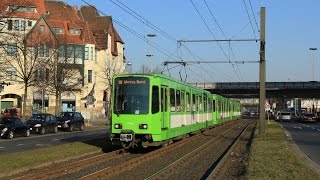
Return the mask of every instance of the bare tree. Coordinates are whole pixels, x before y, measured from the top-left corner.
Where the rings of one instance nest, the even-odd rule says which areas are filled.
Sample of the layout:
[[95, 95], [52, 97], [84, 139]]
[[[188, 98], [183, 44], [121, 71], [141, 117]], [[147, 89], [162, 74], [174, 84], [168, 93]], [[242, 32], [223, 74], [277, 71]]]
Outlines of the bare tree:
[[40, 89], [44, 89], [47, 93], [55, 96], [56, 105], [55, 108], [55, 115], [59, 114], [61, 109], [61, 97], [63, 92], [78, 91], [82, 88], [83, 80], [82, 64], [82, 60], [76, 58], [81, 57], [83, 52], [79, 49], [77, 51], [75, 50], [82, 47], [75, 47], [72, 45], [64, 44], [60, 44], [59, 48], [54, 51], [53, 50], [54, 54], [50, 60], [44, 64], [43, 63], [42, 69], [39, 69], [40, 73], [38, 73], [37, 80], [37, 87]]
[[147, 74], [157, 74], [161, 73], [161, 68], [158, 66], [157, 66], [153, 68], [150, 67], [145, 65], [142, 65], [140, 71], [138, 71], [138, 73]]
[[[7, 44], [6, 42], [8, 34], [7, 29], [6, 31], [8, 20], [9, 19], [11, 19], [19, 9], [24, 2], [25, 1], [20, 1], [18, 5], [9, 7], [7, 12], [6, 10], [3, 11], [2, 12], [0, 8], [0, 50], [1, 53], [0, 58], [0, 81], [4, 82], [5, 79], [6, 81], [7, 73], [7, 69], [10, 65], [4, 58], [5, 54], [4, 48], [7, 48]], [[3, 3], [2, 1], [2, 7], [6, 8], [8, 7], [4, 7], [9, 3]]]
[[[39, 46], [34, 46], [37, 44], [41, 44], [46, 41], [48, 41], [44, 39], [47, 38], [41, 34], [37, 33], [27, 37], [24, 30], [23, 34], [20, 32], [7, 32], [3, 38], [2, 45], [0, 46], [2, 49], [1, 57], [3, 61], [5, 61], [6, 65], [6, 69], [11, 69], [14, 74], [16, 78], [16, 82], [20, 83], [24, 85], [24, 89], [23, 100], [24, 98], [22, 109], [22, 118], [25, 119], [26, 111], [26, 104], [28, 96], [28, 87], [34, 86], [35, 82], [37, 81], [33, 78], [35, 70], [39, 68], [41, 64], [41, 60], [44, 61], [48, 61], [39, 56], [40, 54], [38, 51]], [[44, 44], [43, 47], [47, 47]]]
[[101, 68], [100, 71], [97, 75], [101, 81], [96, 83], [103, 83], [105, 86], [106, 87], [104, 96], [105, 102], [106, 117], [108, 121], [110, 120], [111, 116], [111, 109], [112, 111], [111, 103], [112, 93], [111, 95], [112, 85], [112, 80], [114, 75], [124, 73], [124, 69], [125, 63], [119, 62], [112, 58], [107, 58], [104, 62], [100, 63], [99, 66]]

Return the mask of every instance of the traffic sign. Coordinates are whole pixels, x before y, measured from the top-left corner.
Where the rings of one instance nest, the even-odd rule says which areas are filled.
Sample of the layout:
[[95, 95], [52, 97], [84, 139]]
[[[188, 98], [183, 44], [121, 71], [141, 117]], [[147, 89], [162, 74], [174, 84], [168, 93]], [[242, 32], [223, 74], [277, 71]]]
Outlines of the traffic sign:
[[265, 110], [268, 111], [270, 110], [271, 106], [268, 101], [265, 101]]

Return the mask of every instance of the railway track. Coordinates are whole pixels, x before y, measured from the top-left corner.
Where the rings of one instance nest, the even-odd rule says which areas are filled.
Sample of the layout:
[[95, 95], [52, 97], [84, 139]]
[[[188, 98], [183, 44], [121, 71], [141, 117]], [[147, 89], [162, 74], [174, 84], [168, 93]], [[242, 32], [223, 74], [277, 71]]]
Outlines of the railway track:
[[[26, 173], [22, 176], [11, 178], [9, 179], [76, 179], [80, 178], [85, 179], [104, 179], [108, 178], [113, 179], [122, 179], [127, 176], [130, 177], [143, 178], [157, 179], [159, 178], [164, 179], [174, 177], [176, 176], [169, 172], [178, 167], [181, 168], [194, 160], [192, 157], [197, 157], [197, 155], [200, 151], [200, 149], [209, 149], [208, 147], [214, 148], [213, 144], [219, 145], [219, 141], [223, 141], [223, 139], [228, 139], [227, 134], [238, 127], [244, 124], [242, 121], [233, 121], [197, 134], [159, 149], [153, 150], [150, 152], [139, 154], [126, 153], [118, 154], [119, 150], [108, 153], [96, 155], [88, 158], [71, 162], [67, 162], [62, 165], [55, 166], [51, 168], [42, 168], [41, 170], [30, 173]], [[165, 159], [169, 153], [176, 153], [177, 149], [183, 149], [189, 152], [179, 159], [176, 159], [172, 162], [162, 165], [161, 169], [153, 170], [149, 170], [146, 167], [142, 172], [141, 170], [141, 166], [149, 166], [150, 168], [160, 160]], [[193, 148], [197, 150], [189, 151], [189, 148], [184, 148], [189, 144], [200, 148]], [[129, 173], [132, 171], [136, 171], [137, 168], [142, 174], [138, 175], [133, 175]], [[207, 142], [200, 146], [196, 144], [201, 142]], [[104, 164], [103, 166], [97, 167], [100, 164]], [[207, 138], [211, 139], [209, 142]]]
[[103, 154], [94, 155], [87, 158], [72, 162], [68, 163], [67, 161], [64, 165], [60, 165], [56, 167], [48, 168], [41, 168], [42, 171], [38, 171], [33, 173], [25, 174], [25, 175], [14, 178], [14, 179], [18, 180], [23, 179], [23, 180], [44, 179], [50, 179], [59, 177], [68, 174], [73, 173], [100, 163], [104, 162], [108, 160], [115, 159], [123, 157], [123, 155], [118, 153], [119, 151], [118, 149], [117, 151], [113, 151], [109, 153]]
[[[147, 163], [154, 162], [165, 157], [168, 152], [174, 152], [178, 148], [183, 148], [186, 144], [195, 142], [204, 137], [212, 135], [212, 132], [220, 132], [220, 133], [230, 128], [228, 127], [230, 126], [235, 127], [239, 125], [239, 123], [234, 122], [230, 122], [223, 126], [219, 126], [215, 128], [209, 130], [204, 133], [198, 134], [196, 135], [181, 141], [177, 142], [165, 147], [151, 152], [130, 160], [109, 168], [103, 169], [94, 173], [88, 175], [82, 178], [83, 179], [106, 179], [104, 178], [116, 179], [120, 178], [121, 179], [125, 179], [123, 175], [127, 173], [130, 178], [130, 173], [128, 173], [134, 169], [140, 169], [140, 172], [143, 173], [140, 167], [138, 166], [142, 166]], [[145, 177], [142, 173], [140, 178]]]
[[[214, 149], [219, 145], [220, 145], [222, 140], [223, 141], [227, 138], [225, 137], [232, 138], [236, 135], [234, 139], [221, 155], [214, 161], [213, 161], [212, 165], [205, 173], [200, 179], [211, 179], [215, 178], [218, 171], [221, 167], [221, 163], [222, 165], [224, 163], [226, 158], [229, 151], [233, 149], [239, 140], [239, 139], [247, 129], [251, 123], [246, 123], [248, 124], [242, 124], [241, 129], [242, 129], [240, 134], [238, 135], [232, 132], [237, 128], [239, 128], [239, 124], [237, 124], [220, 135], [212, 139], [201, 146], [195, 149], [189, 153], [185, 155], [179, 159], [173, 162], [159, 171], [146, 178], [147, 179], [176, 179], [174, 178], [177, 174], [177, 171], [184, 168], [184, 167], [189, 165], [196, 161], [199, 156], [205, 156], [208, 150], [213, 149]], [[231, 132], [233, 134], [230, 136]], [[178, 174], [182, 174], [184, 173], [180, 173]]]

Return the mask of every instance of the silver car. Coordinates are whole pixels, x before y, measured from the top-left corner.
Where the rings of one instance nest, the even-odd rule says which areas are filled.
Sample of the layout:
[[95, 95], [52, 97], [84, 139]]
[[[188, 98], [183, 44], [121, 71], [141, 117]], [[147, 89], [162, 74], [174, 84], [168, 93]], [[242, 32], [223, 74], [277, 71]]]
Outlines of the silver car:
[[279, 120], [291, 120], [292, 118], [292, 113], [290, 112], [280, 112], [279, 116]]

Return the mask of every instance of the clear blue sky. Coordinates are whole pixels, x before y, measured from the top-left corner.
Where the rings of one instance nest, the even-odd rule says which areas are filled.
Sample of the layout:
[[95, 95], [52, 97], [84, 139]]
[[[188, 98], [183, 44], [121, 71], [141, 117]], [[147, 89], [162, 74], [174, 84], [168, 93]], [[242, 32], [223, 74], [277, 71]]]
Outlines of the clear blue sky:
[[[259, 61], [259, 43], [253, 42], [248, 42], [216, 43], [185, 43], [189, 50], [197, 56], [192, 55], [184, 48], [180, 48], [174, 40], [225, 39], [225, 37], [236, 39], [250, 39], [259, 38], [260, 18], [259, 12], [261, 6], [266, 7], [266, 49], [267, 71], [267, 81], [311, 81], [314, 73], [314, 80], [320, 81], [320, 38], [320, 9], [320, 0], [279, 0], [259, 1], [251, 0], [251, 7], [249, 0], [165, 0], [158, 1], [144, 0], [85, 0], [104, 13], [113, 17], [115, 26], [125, 43], [125, 55], [132, 64], [133, 71], [138, 71], [142, 65], [148, 66], [151, 60], [153, 67], [160, 66], [165, 61], [182, 59], [186, 61], [235, 61]], [[203, 64], [189, 65], [185, 68], [188, 75], [187, 81], [192, 82], [198, 81], [230, 82], [259, 81], [259, 67], [257, 63], [243, 64], [227, 64]], [[157, 34], [150, 40], [159, 48], [155, 48], [131, 33], [120, 25], [125, 25], [132, 31], [145, 38], [147, 34]], [[148, 21], [147, 25], [120, 8], [116, 5], [121, 3]], [[81, 0], [66, 0], [67, 4], [80, 6], [84, 4]], [[150, 27], [151, 23], [171, 37], [171, 39]], [[170, 70], [171, 75], [178, 77], [179, 67]], [[315, 47], [319, 49], [313, 57], [309, 47]], [[209, 27], [209, 30], [203, 21], [194, 6], [194, 4]], [[150, 61], [145, 54], [154, 54]], [[312, 60], [316, 60], [312, 68]], [[249, 22], [248, 11], [252, 24]], [[244, 2], [246, 3], [247, 11], [245, 7]], [[256, 15], [254, 20], [253, 13]]]

